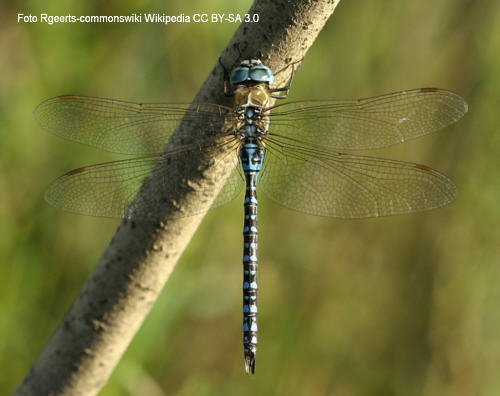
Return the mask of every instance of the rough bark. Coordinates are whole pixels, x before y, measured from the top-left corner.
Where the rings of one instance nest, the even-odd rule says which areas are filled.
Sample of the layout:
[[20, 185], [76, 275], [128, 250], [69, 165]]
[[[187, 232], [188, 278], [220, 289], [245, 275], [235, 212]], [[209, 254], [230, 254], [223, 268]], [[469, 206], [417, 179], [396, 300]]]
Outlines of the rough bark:
[[[202, 220], [202, 215], [174, 219], [163, 222], [175, 208], [171, 207], [159, 208], [158, 221], [141, 223], [123, 220], [83, 289], [24, 380], [16, 390], [14, 395], [95, 395], [102, 388], [156, 300], [177, 261]], [[240, 55], [259, 57], [276, 72], [303, 58], [340, 0], [317, 0], [278, 1], [256, 0], [249, 13], [258, 13], [261, 20], [257, 23], [242, 23], [222, 55], [222, 62], [231, 67]], [[213, 70], [193, 101], [199, 102], [228, 103], [223, 94], [223, 71], [217, 62]], [[201, 170], [195, 158], [191, 158], [192, 165], [184, 168], [183, 182], [190, 181], [198, 185], [206, 183], [214, 184], [213, 195], [204, 199], [213, 199], [223, 183], [206, 169]], [[195, 194], [188, 193], [184, 196], [176, 197], [180, 206], [202, 198]], [[289, 73], [278, 73], [276, 81], [280, 86], [288, 79]], [[147, 186], [137, 199], [149, 199]], [[196, 128], [196, 126], [181, 124], [178, 128]]]

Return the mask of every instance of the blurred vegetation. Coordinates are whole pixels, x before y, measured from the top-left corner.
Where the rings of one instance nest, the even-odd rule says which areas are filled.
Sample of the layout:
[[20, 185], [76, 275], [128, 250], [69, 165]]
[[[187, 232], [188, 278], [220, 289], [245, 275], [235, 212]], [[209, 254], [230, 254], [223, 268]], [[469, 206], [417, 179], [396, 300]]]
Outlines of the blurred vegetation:
[[[463, 120], [439, 133], [373, 154], [423, 163], [447, 173], [460, 188], [458, 200], [445, 208], [415, 215], [355, 221], [312, 217], [287, 210], [262, 197], [260, 211], [260, 346], [255, 379], [244, 374], [241, 328], [242, 200], [232, 203], [208, 215], [177, 266], [162, 295], [101, 394], [105, 396], [140, 395], [500, 395], [500, 272], [499, 233], [500, 109], [500, 3], [494, 0], [375, 1], [342, 1], [296, 75], [290, 99], [363, 97], [409, 88], [436, 86], [453, 90], [466, 98], [471, 109]], [[59, 212], [44, 202], [43, 194], [48, 182], [69, 169], [118, 157], [54, 137], [42, 131], [31, 118], [32, 111], [39, 102], [55, 95], [77, 93], [141, 101], [190, 101], [238, 26], [234, 24], [17, 24], [17, 14], [125, 15], [135, 12], [156, 12], [174, 15], [202, 12], [246, 12], [251, 1], [162, 1], [49, 2], [16, 1], [0, 5], [0, 311], [0, 394], [10, 394], [21, 381], [81, 289], [119, 222]]]

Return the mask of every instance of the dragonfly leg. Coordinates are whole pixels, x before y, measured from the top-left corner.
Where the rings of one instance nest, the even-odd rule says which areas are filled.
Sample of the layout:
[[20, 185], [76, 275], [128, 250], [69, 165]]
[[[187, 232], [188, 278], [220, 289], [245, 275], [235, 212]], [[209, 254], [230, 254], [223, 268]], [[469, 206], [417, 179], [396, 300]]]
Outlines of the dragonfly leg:
[[[224, 76], [224, 95], [227, 97], [233, 97], [235, 93], [231, 91], [230, 86], [231, 86], [230, 81], [230, 74], [229, 70], [222, 62], [221, 57], [219, 57], [218, 61], [222, 68], [223, 68]], [[237, 42], [233, 47], [234, 49], [235, 47], [238, 52], [238, 57], [231, 68], [232, 69], [234, 68], [237, 63], [239, 63], [242, 58], [242, 54], [243, 52], [241, 48], [240, 42]]]
[[223, 68], [224, 78], [224, 95], [227, 97], [233, 97], [235, 93], [231, 91], [230, 86], [230, 76], [229, 71], [225, 66], [222, 61], [221, 57], [219, 57], [218, 62], [221, 66]]
[[[296, 72], [295, 66], [296, 64], [301, 62], [302, 60], [303, 59], [300, 60], [292, 63], [291, 65], [292, 69], [289, 80], [288, 81], [285, 87], [270, 89], [271, 94], [270, 96], [276, 99], [286, 99], [288, 95], [292, 85], [295, 72]], [[278, 95], [272, 94], [276, 92], [285, 92], [285, 94], [283, 95]]]

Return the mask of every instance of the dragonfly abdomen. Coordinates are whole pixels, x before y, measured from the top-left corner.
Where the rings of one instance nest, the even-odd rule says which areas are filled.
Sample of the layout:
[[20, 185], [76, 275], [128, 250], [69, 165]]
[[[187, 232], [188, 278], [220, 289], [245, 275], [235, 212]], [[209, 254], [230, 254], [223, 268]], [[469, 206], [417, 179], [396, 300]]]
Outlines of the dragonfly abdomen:
[[257, 347], [257, 294], [258, 290], [257, 279], [258, 260], [257, 255], [258, 241], [257, 212], [258, 204], [256, 190], [257, 178], [262, 166], [262, 162], [264, 157], [264, 151], [259, 142], [252, 138], [247, 138], [240, 151], [240, 157], [246, 181], [246, 190], [244, 204], [244, 231], [243, 229], [244, 242], [243, 265], [244, 269], [243, 292], [243, 337], [245, 361], [246, 369], [247, 373], [254, 373], [255, 369], [255, 358]]

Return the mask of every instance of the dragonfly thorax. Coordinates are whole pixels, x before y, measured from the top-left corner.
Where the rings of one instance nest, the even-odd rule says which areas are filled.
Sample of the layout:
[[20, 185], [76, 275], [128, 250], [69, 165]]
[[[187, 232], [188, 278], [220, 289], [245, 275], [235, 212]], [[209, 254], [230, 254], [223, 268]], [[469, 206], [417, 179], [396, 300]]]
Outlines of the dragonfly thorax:
[[234, 92], [235, 103], [237, 106], [246, 107], [250, 106], [253, 107], [265, 107], [268, 105], [270, 98], [269, 87], [267, 83], [261, 83], [253, 85], [238, 84]]
[[247, 141], [248, 139], [262, 141], [267, 133], [268, 132], [269, 122], [268, 116], [264, 113], [264, 109], [259, 106], [244, 105], [242, 106], [236, 106], [236, 112], [239, 120], [238, 125], [235, 129], [235, 133], [240, 141]]

